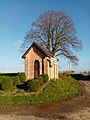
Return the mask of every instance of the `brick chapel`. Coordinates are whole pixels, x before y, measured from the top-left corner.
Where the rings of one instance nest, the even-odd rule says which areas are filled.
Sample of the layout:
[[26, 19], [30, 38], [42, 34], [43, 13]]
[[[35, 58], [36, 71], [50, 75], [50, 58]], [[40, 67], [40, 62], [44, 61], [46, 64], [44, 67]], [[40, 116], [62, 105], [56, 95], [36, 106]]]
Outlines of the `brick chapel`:
[[28, 79], [36, 78], [38, 76], [42, 74], [48, 74], [49, 78], [50, 79], [54, 79], [58, 78], [58, 59], [55, 57], [48, 51], [38, 44], [34, 42], [33, 42], [31, 46], [29, 48], [24, 54], [22, 57], [24, 60], [25, 72], [27, 80]]

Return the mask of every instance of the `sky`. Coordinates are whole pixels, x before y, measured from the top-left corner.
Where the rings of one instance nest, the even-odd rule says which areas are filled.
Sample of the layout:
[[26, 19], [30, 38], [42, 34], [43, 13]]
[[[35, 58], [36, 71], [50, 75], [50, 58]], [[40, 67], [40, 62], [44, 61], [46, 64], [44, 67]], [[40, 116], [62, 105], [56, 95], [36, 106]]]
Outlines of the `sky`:
[[[22, 58], [23, 52], [22, 54], [19, 50], [20, 46], [23, 41], [26, 34], [29, 29], [30, 31], [30, 29], [32, 22], [36, 20], [39, 15], [48, 10], [63, 11], [67, 13], [70, 16], [74, 23], [77, 31], [78, 40], [79, 39], [82, 41], [83, 47], [82, 51], [80, 51], [77, 53], [75, 53], [78, 58], [79, 58], [79, 62], [78, 65], [73, 65], [72, 63], [71, 69], [77, 72], [82, 71], [90, 71], [90, 0], [0, 0], [0, 72], [20, 72], [24, 71], [24, 61]], [[68, 60], [67, 60], [64, 58], [60, 57], [59, 60], [59, 71], [64, 71], [68, 70]]]

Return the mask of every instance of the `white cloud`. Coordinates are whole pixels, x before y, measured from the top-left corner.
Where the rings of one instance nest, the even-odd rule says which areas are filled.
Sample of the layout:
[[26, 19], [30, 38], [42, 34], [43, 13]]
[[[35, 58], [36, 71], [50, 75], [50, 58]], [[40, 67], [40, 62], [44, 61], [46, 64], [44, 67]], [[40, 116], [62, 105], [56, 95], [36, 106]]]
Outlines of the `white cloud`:
[[22, 43], [22, 41], [21, 40], [17, 40], [14, 42], [14, 46], [18, 48], [16, 49], [19, 49]]

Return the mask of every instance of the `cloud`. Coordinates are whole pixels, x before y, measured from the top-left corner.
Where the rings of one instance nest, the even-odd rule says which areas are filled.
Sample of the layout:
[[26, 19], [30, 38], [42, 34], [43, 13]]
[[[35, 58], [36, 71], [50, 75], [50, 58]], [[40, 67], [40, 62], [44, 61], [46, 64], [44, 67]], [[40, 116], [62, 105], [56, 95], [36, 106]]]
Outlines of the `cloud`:
[[22, 41], [21, 40], [17, 40], [14, 42], [14, 46], [18, 49], [19, 49], [22, 43]]

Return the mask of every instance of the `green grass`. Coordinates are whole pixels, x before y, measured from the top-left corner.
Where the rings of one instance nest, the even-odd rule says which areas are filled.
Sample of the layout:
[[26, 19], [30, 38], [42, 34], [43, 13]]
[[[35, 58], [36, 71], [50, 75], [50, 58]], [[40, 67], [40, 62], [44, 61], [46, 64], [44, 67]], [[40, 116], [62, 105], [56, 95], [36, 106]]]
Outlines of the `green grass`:
[[45, 88], [44, 88], [43, 92], [39, 94], [34, 94], [32, 95], [28, 94], [28, 96], [24, 90], [21, 90], [14, 87], [12, 90], [6, 92], [1, 90], [0, 91], [0, 104], [16, 104], [14, 105], [19, 104], [31, 104], [46, 103], [50, 102], [63, 101], [71, 98], [79, 94], [80, 88], [79, 90], [79, 86], [77, 82], [77, 81], [70, 77], [65, 76], [64, 75], [62, 79], [57, 79], [55, 82], [54, 80], [50, 81], [47, 87]]

